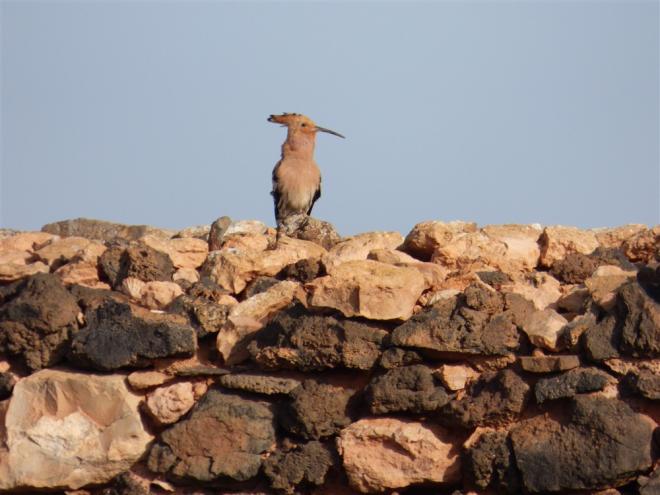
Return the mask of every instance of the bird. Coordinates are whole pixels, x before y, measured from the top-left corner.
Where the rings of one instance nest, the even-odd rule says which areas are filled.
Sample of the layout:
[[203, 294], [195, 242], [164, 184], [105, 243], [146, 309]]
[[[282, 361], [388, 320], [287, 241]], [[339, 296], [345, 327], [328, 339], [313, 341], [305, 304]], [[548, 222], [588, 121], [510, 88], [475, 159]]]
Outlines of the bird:
[[295, 113], [284, 113], [279, 115], [270, 115], [267, 120], [273, 123], [277, 123], [288, 128], [287, 136], [281, 148], [281, 158], [274, 167], [272, 174], [272, 191], [277, 229], [275, 248], [279, 243], [285, 220], [295, 215], [304, 214], [307, 220], [314, 205], [321, 195], [321, 177], [320, 170], [314, 159], [315, 140], [317, 132], [322, 132], [345, 138], [342, 134], [317, 125], [309, 118], [303, 115]]

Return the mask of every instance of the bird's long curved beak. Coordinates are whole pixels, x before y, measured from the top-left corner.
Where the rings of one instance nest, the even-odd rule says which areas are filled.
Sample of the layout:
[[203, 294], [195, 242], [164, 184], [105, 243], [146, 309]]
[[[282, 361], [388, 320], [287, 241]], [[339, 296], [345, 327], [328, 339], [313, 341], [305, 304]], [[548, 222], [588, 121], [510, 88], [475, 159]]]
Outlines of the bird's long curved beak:
[[332, 134], [341, 138], [345, 138], [346, 137], [341, 134], [336, 132], [319, 126], [316, 126], [316, 131], [324, 132], [327, 133]]

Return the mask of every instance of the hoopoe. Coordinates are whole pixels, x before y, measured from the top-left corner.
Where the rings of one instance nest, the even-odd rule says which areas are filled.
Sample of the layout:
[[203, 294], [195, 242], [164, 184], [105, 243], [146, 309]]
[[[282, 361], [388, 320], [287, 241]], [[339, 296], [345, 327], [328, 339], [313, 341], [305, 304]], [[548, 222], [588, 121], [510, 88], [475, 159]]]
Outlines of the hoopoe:
[[294, 113], [286, 113], [279, 115], [272, 115], [268, 118], [269, 122], [278, 123], [288, 128], [287, 137], [282, 146], [281, 157], [272, 172], [272, 195], [274, 199], [275, 215], [277, 223], [277, 230], [276, 245], [280, 238], [284, 222], [287, 217], [302, 214], [309, 216], [315, 203], [321, 195], [321, 177], [319, 168], [313, 157], [316, 136], [316, 132], [325, 132], [344, 138], [340, 133], [318, 126], [306, 116]]

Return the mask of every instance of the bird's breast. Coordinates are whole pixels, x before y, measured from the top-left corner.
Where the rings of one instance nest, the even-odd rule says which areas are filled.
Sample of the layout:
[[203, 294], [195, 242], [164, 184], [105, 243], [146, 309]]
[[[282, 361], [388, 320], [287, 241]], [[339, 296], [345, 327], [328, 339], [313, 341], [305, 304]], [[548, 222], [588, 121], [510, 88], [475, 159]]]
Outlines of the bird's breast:
[[287, 202], [291, 208], [295, 209], [306, 210], [309, 206], [320, 183], [320, 171], [317, 165], [312, 161], [306, 161], [294, 159], [284, 159], [280, 164], [276, 172], [276, 178], [280, 192], [286, 196]]

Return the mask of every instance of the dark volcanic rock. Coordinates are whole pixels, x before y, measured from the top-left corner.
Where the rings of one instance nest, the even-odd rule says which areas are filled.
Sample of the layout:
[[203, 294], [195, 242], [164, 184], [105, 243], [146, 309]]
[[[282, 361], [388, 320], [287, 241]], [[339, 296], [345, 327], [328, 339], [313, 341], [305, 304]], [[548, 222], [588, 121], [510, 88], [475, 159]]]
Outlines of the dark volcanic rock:
[[600, 361], [611, 358], [619, 357], [620, 355], [618, 348], [621, 337], [621, 329], [617, 322], [615, 317], [608, 315], [599, 322], [589, 328], [582, 334], [581, 338], [582, 346], [588, 358], [593, 361]]
[[552, 492], [566, 490], [596, 489], [624, 484], [651, 466], [651, 443], [653, 428], [647, 418], [633, 412], [628, 405], [618, 400], [600, 397], [578, 396], [572, 399], [569, 415], [566, 421], [540, 416], [516, 425], [511, 431], [511, 439], [517, 466], [521, 473], [524, 487], [529, 493]]
[[174, 315], [162, 315], [145, 312], [142, 316], [135, 316], [129, 305], [110, 300], [85, 314], [87, 325], [77, 333], [71, 344], [70, 360], [81, 367], [104, 371], [115, 370], [124, 367], [139, 367], [148, 364], [150, 359], [169, 357], [188, 357], [194, 354], [196, 347], [195, 331], [180, 318]]
[[250, 371], [242, 373], [231, 373], [218, 377], [218, 383], [224, 387], [268, 395], [279, 394], [289, 394], [302, 383], [303, 375], [295, 372], [271, 372], [269, 373]]
[[232, 222], [231, 218], [227, 216], [222, 216], [214, 221], [211, 225], [209, 233], [208, 240], [209, 251], [217, 250], [221, 249], [222, 245], [224, 241], [224, 235], [227, 230]]
[[212, 302], [219, 302], [225, 295], [230, 295], [229, 291], [221, 287], [216, 283], [207, 277], [202, 277], [199, 281], [194, 283], [187, 291], [188, 295], [193, 298], [203, 298]]
[[515, 461], [508, 437], [507, 431], [493, 431], [482, 434], [472, 446], [468, 448], [463, 457], [465, 475], [467, 484], [480, 490], [484, 490], [490, 487], [495, 489], [499, 492], [514, 493], [520, 493], [520, 478], [515, 465]]
[[323, 269], [320, 260], [312, 258], [299, 260], [298, 262], [286, 266], [278, 275], [280, 277], [297, 280], [303, 283], [311, 282], [314, 279], [322, 275]]
[[115, 239], [136, 240], [143, 236], [148, 234], [163, 238], [168, 238], [172, 236], [173, 232], [145, 225], [127, 225], [98, 220], [79, 218], [51, 223], [42, 227], [41, 231], [58, 235], [64, 237], [75, 236], [106, 241]]
[[441, 410], [441, 418], [446, 422], [468, 428], [483, 426], [496, 425], [509, 422], [517, 417], [522, 411], [527, 401], [530, 387], [519, 375], [509, 369], [496, 372], [487, 372], [482, 375], [479, 380], [470, 385], [466, 396], [461, 399], [452, 401]]
[[297, 485], [308, 486], [321, 486], [324, 482], [328, 471], [334, 463], [333, 454], [328, 447], [317, 441], [312, 441], [289, 451], [279, 451], [269, 457], [264, 463], [264, 472], [270, 481], [271, 487], [276, 490], [281, 490], [288, 494], [296, 493]]
[[656, 302], [635, 282], [631, 282], [622, 286], [618, 293], [617, 307], [623, 322], [620, 349], [637, 357], [646, 357], [653, 358], [660, 357], [660, 304]]
[[171, 258], [167, 254], [140, 243], [136, 243], [126, 246], [119, 244], [111, 246], [102, 254], [99, 260], [102, 271], [114, 288], [118, 288], [126, 277], [134, 277], [146, 282], [151, 281], [171, 281], [175, 270]]
[[389, 369], [416, 364], [423, 362], [423, 356], [419, 353], [413, 350], [394, 347], [392, 347], [387, 349], [383, 352], [379, 361], [379, 364], [382, 368]]
[[392, 335], [392, 343], [397, 346], [418, 348], [450, 357], [456, 355], [506, 355], [519, 346], [519, 337], [515, 322], [515, 315], [511, 310], [503, 312], [504, 300], [502, 296], [493, 290], [478, 286], [469, 286], [461, 296], [441, 301], [429, 309], [416, 315], [395, 329]]
[[371, 369], [380, 356], [383, 342], [388, 333], [375, 323], [371, 323], [331, 316], [312, 315], [301, 305], [296, 305], [279, 313], [256, 337], [249, 345], [248, 349], [252, 357], [261, 367], [269, 369], [298, 369], [302, 371], [309, 371], [343, 367], [348, 368]]
[[203, 298], [194, 298], [185, 294], [176, 298], [167, 308], [168, 312], [185, 316], [196, 331], [198, 338], [203, 338], [210, 334], [218, 332], [226, 322], [229, 309], [227, 305], [220, 305]]
[[392, 369], [383, 375], [376, 378], [370, 383], [365, 392], [365, 401], [373, 414], [380, 414], [392, 412], [407, 411], [417, 413], [435, 411], [449, 402], [450, 398], [440, 381], [435, 379], [430, 369], [422, 364]]
[[330, 249], [341, 240], [339, 235], [331, 223], [311, 217], [306, 217], [296, 226], [292, 226], [292, 231], [287, 232], [287, 234], [302, 240], [310, 241], [320, 245], [326, 249]]
[[97, 307], [108, 300], [113, 300], [120, 303], [128, 303], [129, 299], [127, 296], [119, 292], [110, 290], [93, 288], [77, 285], [73, 285], [69, 287], [69, 291], [75, 299], [84, 312]]
[[652, 371], [647, 369], [639, 369], [641, 370], [632, 371], [627, 374], [624, 381], [625, 386], [631, 391], [651, 400], [660, 400], [660, 376]]
[[149, 485], [145, 481], [138, 478], [133, 474], [129, 472], [126, 472], [114, 478], [112, 482], [112, 487], [101, 490], [97, 495], [150, 495]]
[[291, 401], [285, 405], [279, 417], [282, 426], [289, 432], [306, 439], [318, 439], [336, 434], [339, 430], [352, 422], [350, 415], [350, 401], [354, 394], [354, 391], [328, 384], [320, 383], [311, 379], [305, 381], [298, 387], [291, 392]]
[[657, 302], [660, 303], [660, 263], [655, 266], [643, 266], [639, 269], [637, 277], [638, 282], [644, 289], [649, 296]]
[[4, 299], [5, 303], [0, 309], [0, 351], [21, 356], [30, 370], [36, 370], [59, 363], [66, 353], [70, 337], [77, 328], [77, 317], [80, 311], [75, 299], [64, 287], [57, 276], [50, 274], [38, 274], [19, 281], [13, 286], [10, 297]]
[[14, 386], [16, 382], [16, 380], [11, 373], [7, 372], [3, 372], [5, 373], [0, 373], [0, 401], [4, 400], [10, 397]]
[[544, 378], [538, 381], [535, 386], [535, 395], [537, 403], [541, 403], [548, 400], [572, 397], [577, 394], [603, 390], [608, 383], [614, 383], [614, 378], [605, 372], [595, 368], [577, 368], [550, 378]]
[[511, 278], [503, 272], [499, 271], [484, 271], [480, 272], [477, 272], [477, 275], [481, 281], [497, 289], [503, 285], [511, 282]]
[[176, 479], [192, 479], [206, 482], [225, 479], [244, 481], [256, 476], [262, 464], [261, 455], [276, 441], [271, 407], [268, 403], [221, 392], [212, 388], [193, 409], [188, 418], [180, 421], [162, 433], [156, 444], [152, 447], [148, 459], [148, 469], [158, 473], [165, 473], [170, 477]]
[[592, 275], [599, 265], [598, 260], [588, 255], [580, 253], [569, 253], [565, 258], [555, 261], [552, 265], [550, 272], [553, 276], [559, 280], [569, 284], [581, 284]]
[[243, 296], [247, 299], [257, 294], [267, 291], [267, 290], [280, 282], [277, 278], [264, 276], [260, 276], [248, 284], [244, 291]]

